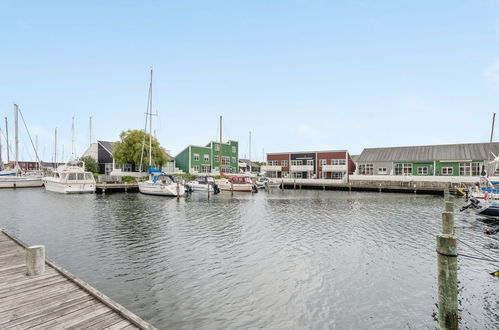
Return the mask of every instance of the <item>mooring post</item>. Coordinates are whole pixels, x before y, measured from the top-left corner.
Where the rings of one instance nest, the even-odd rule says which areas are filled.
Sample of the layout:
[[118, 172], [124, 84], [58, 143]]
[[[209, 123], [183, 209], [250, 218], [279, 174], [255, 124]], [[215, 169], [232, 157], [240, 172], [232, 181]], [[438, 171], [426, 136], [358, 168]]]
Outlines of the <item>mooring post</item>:
[[233, 182], [231, 182], [231, 196], [233, 196], [233, 191], [234, 193], [233, 186]]
[[450, 197], [449, 188], [446, 186], [444, 189], [444, 201], [450, 201]]
[[446, 211], [442, 213], [442, 222], [443, 234], [454, 235], [454, 216], [453, 212]]
[[180, 193], [179, 195], [180, 188], [180, 184], [178, 180], [177, 181], [176, 193], [177, 201], [179, 201]]
[[445, 203], [445, 212], [449, 212], [454, 213], [454, 203], [451, 201], [446, 200]]
[[207, 188], [208, 193], [207, 191], [208, 195], [208, 200], [210, 200], [210, 188], [213, 187], [215, 187], [210, 183], [209, 182], [207, 187], [208, 189]]
[[445, 234], [439, 234], [437, 237], [437, 249], [438, 271], [438, 306], [439, 312], [438, 314], [439, 328], [449, 330], [457, 330], [459, 325], [458, 318], [458, 305], [457, 266], [457, 257], [456, 238], [451, 235]]
[[45, 271], [45, 245], [35, 245], [26, 248], [26, 259], [27, 275], [29, 276], [42, 275]]
[[292, 189], [296, 190], [296, 178], [294, 181], [294, 188]]
[[284, 186], [283, 179], [281, 181], [281, 190], [284, 190]]

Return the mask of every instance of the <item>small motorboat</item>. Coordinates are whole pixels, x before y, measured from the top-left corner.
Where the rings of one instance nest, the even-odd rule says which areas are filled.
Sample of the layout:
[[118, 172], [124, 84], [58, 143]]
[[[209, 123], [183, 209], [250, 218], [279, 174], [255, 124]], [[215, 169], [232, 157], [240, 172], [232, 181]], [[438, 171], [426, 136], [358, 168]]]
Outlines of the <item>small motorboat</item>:
[[238, 175], [240, 176], [233, 176], [224, 178], [216, 181], [221, 191], [245, 192], [257, 192], [258, 190], [255, 184], [251, 180], [249, 176]]
[[152, 176], [150, 180], [138, 183], [140, 193], [148, 195], [166, 196], [169, 197], [184, 196], [185, 192], [185, 188], [183, 184], [180, 184], [180, 182], [176, 182], [172, 176], [166, 174], [159, 170], [153, 169], [150, 165], [149, 172]]
[[68, 193], [95, 193], [96, 183], [93, 174], [84, 170], [84, 167], [79, 166], [77, 162], [59, 166], [55, 172], [54, 170], [53, 176], [47, 176], [42, 179], [46, 190], [48, 191], [67, 194]]
[[190, 191], [194, 192], [199, 191], [204, 192], [208, 192], [208, 190], [216, 194], [220, 192], [220, 190], [218, 186], [212, 176], [199, 176], [194, 180], [186, 183], [185, 185], [187, 190]]
[[258, 189], [266, 189], [279, 188], [280, 186], [280, 184], [266, 177], [260, 177], [255, 183]]

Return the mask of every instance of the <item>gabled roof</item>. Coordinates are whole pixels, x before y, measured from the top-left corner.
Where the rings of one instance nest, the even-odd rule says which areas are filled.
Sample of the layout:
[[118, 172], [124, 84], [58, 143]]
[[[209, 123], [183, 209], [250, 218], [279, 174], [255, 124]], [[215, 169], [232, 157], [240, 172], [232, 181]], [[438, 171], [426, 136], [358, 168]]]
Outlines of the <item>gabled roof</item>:
[[253, 167], [260, 167], [260, 165], [252, 161], [250, 162], [248, 159], [245, 159], [239, 158], [239, 162], [245, 163], [245, 164], [249, 166], [251, 162], [251, 165]]
[[[417, 146], [394, 147], [382, 148], [365, 148], [358, 158], [356, 162], [363, 162], [404, 161], [440, 161], [447, 160], [451, 161], [466, 160], [487, 160], [489, 157], [489, 150], [496, 155], [499, 155], [499, 141], [491, 144], [487, 143], [455, 144], [439, 145]], [[493, 159], [492, 154], [489, 158]]]
[[98, 145], [99, 144], [111, 155], [112, 155], [114, 148], [114, 144], [117, 142], [102, 141], [98, 141]]

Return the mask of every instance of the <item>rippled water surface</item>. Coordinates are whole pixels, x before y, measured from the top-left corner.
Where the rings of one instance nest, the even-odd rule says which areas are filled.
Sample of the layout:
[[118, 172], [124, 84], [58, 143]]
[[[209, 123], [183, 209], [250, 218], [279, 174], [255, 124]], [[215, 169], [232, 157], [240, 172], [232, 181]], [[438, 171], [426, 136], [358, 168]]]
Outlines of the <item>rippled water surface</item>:
[[[38, 189], [0, 191], [1, 226], [29, 244], [46, 244], [48, 257], [159, 328], [164, 329], [242, 329], [256, 328], [275, 329], [408, 329], [435, 328], [437, 324], [433, 318], [437, 298], [435, 236], [439, 232], [443, 201], [441, 197], [406, 194], [358, 193], [319, 191], [278, 191], [254, 194], [220, 194], [209, 202], [203, 193], [180, 200], [134, 194], [88, 195], [59, 195]], [[459, 273], [462, 326], [474, 329], [499, 329], [499, 280], [487, 274], [499, 266], [482, 261], [459, 258]], [[483, 234], [488, 225], [468, 214], [456, 214], [457, 235], [462, 240], [499, 260], [498, 236]], [[460, 252], [477, 255], [476, 251], [460, 244]]]

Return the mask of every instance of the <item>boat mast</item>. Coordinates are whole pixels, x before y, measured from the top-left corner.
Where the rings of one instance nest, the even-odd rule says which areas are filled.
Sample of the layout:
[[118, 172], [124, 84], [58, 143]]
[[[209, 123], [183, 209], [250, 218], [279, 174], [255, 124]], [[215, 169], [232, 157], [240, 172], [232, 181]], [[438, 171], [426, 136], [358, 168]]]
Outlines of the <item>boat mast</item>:
[[9, 142], [8, 128], [8, 124], [7, 117], [5, 117], [5, 127], [6, 133], [7, 155], [7, 163], [10, 163], [10, 155], [9, 151], [10, 147]]
[[56, 170], [57, 166], [57, 127], [55, 128], [55, 132], [54, 149], [54, 167]]
[[75, 157], [75, 151], [74, 142], [75, 138], [74, 129], [74, 115], [72, 118], [72, 141], [71, 150], [72, 158], [74, 161]]
[[152, 166], [152, 96], [153, 94], [152, 87], [153, 71], [151, 67], [150, 74], [150, 85], [149, 90], [150, 88], [149, 99], [149, 122], [150, 128], [149, 135], [150, 133], [149, 140], [149, 166]]
[[251, 130], [249, 133], [249, 169], [251, 175], [252, 170], [251, 153]]
[[2, 137], [1, 131], [1, 127], [0, 129], [0, 169], [4, 168], [3, 167], [2, 156], [2, 150], [1, 135]]
[[19, 143], [18, 134], [18, 105], [16, 104], [14, 104], [14, 111], [15, 129], [15, 167], [17, 171], [18, 165], [18, 141]]
[[93, 144], [92, 143], [92, 116], [90, 116], [89, 123], [89, 145]]
[[220, 160], [219, 158], [220, 164], [219, 162], [220, 168], [220, 175], [223, 176], [222, 158], [222, 116], [220, 116], [220, 139], [219, 152]]
[[488, 160], [488, 168], [486, 173], [487, 175], [488, 176], [490, 168], [490, 157], [492, 150], [492, 145], [494, 130], [495, 122], [495, 118], [496, 114], [494, 111], [492, 121], [491, 133], [489, 145]]

